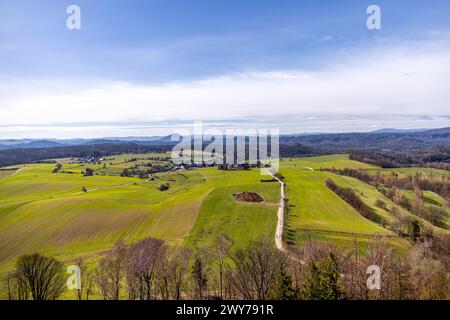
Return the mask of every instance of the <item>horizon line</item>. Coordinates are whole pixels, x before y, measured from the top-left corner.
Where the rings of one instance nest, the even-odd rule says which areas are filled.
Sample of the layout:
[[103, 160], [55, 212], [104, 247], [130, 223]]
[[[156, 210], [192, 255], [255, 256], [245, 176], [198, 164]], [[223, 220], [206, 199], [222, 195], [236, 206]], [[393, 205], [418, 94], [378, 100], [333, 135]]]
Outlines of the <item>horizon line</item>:
[[[421, 127], [409, 128], [403, 128], [387, 127], [370, 130], [362, 131], [305, 131], [303, 132], [297, 131], [279, 134], [280, 137], [285, 137], [301, 135], [322, 135], [345, 134], [377, 133], [394, 133], [411, 133], [445, 129], [450, 128], [450, 125], [442, 127], [443, 126], [425, 128]], [[12, 141], [10, 140], [18, 141], [25, 140], [42, 141], [55, 140], [59, 141], [82, 140], [96, 140], [133, 139], [129, 141], [142, 141], [138, 139], [148, 139], [150, 138], [155, 139], [168, 137], [179, 134], [175, 132], [166, 134], [146, 135], [111, 136], [101, 136], [88, 138], [76, 137], [76, 136], [68, 138], [44, 137], [38, 137], [10, 138], [4, 139], [0, 138], [0, 141]], [[236, 136], [249, 136], [245, 134], [233, 135]], [[189, 136], [200, 136], [192, 134]]]

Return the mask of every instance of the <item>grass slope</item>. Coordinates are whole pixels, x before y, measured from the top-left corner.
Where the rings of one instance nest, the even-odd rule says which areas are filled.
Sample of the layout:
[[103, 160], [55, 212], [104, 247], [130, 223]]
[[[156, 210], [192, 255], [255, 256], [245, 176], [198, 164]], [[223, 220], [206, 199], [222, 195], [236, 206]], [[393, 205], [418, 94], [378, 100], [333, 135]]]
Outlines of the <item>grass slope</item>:
[[[16, 174], [0, 177], [0, 270], [8, 269], [19, 255], [39, 251], [66, 261], [79, 256], [96, 258], [122, 236], [126, 241], [134, 241], [147, 237], [156, 237], [175, 243], [212, 245], [215, 237], [222, 231], [232, 237], [237, 248], [262, 235], [273, 237], [277, 220], [276, 215], [279, 198], [279, 183], [261, 183], [260, 170], [240, 171], [220, 171], [215, 168], [208, 168], [157, 174], [158, 179], [154, 181], [116, 176], [122, 169], [132, 166], [148, 167], [148, 163], [165, 164], [155, 158], [168, 156], [164, 154], [135, 154], [106, 157], [101, 164], [80, 164], [72, 159], [57, 159], [63, 166], [62, 171], [74, 172], [51, 174], [56, 164], [30, 164], [18, 166], [24, 168]], [[359, 247], [366, 246], [376, 234], [388, 236], [392, 245], [401, 248], [409, 247], [406, 241], [395, 236], [392, 232], [365, 218], [325, 186], [326, 179], [332, 177], [339, 185], [354, 189], [361, 197], [363, 201], [388, 220], [393, 219], [388, 212], [375, 206], [375, 200], [382, 199], [390, 207], [395, 205], [372, 186], [355, 179], [316, 170], [322, 168], [358, 168], [374, 172], [381, 169], [375, 166], [350, 160], [346, 154], [316, 157], [288, 159], [281, 160], [281, 172], [286, 178], [287, 186], [286, 190], [290, 205], [286, 231], [288, 241], [295, 243], [308, 239], [312, 234], [307, 230], [315, 230], [312, 236], [316, 239], [331, 241], [339, 245], [353, 245], [355, 233]], [[244, 191], [257, 192], [266, 200], [262, 203], [243, 203], [235, 200], [231, 194]], [[88, 166], [100, 174], [86, 177], [81, 174]], [[436, 194], [425, 195], [442, 206], [447, 206]], [[163, 183], [170, 183], [169, 191], [161, 192], [157, 187]], [[89, 192], [81, 192], [84, 185]], [[410, 213], [399, 208], [405, 215]]]
[[[215, 188], [206, 198], [201, 207], [199, 215], [192, 230], [187, 239], [188, 246], [194, 244], [210, 246], [214, 244], [215, 237], [221, 233], [229, 235], [235, 241], [235, 247], [239, 247], [245, 245], [251, 240], [255, 240], [262, 236], [270, 237], [274, 235], [276, 227], [277, 219], [276, 214], [279, 202], [279, 183], [260, 183], [233, 186], [219, 187]], [[232, 195], [237, 192], [256, 192], [264, 198], [264, 202], [260, 203], [246, 203], [235, 200]]]
[[392, 218], [386, 212], [374, 206], [376, 199], [384, 197], [374, 188], [353, 178], [342, 177], [329, 172], [323, 172], [310, 169], [329, 168], [334, 167], [338, 169], [348, 168], [375, 169], [376, 167], [348, 159], [348, 155], [334, 155], [329, 156], [295, 159], [283, 161], [282, 174], [286, 177], [287, 193], [290, 205], [287, 226], [288, 242], [297, 243], [311, 238], [315, 240], [330, 241], [338, 245], [353, 245], [355, 235], [359, 246], [363, 250], [372, 239], [375, 234], [389, 237], [389, 243], [400, 250], [409, 247], [407, 241], [399, 238], [391, 231], [363, 217], [352, 207], [325, 186], [325, 181], [330, 178], [343, 187], [349, 187], [355, 190], [367, 204], [388, 220]]
[[[119, 237], [131, 242], [147, 237], [155, 237], [164, 239], [172, 243], [182, 242], [196, 223], [196, 229], [206, 229], [218, 223], [209, 220], [208, 216], [216, 217], [216, 213], [221, 212], [227, 216], [226, 220], [231, 222], [240, 215], [247, 217], [244, 222], [238, 219], [239, 228], [224, 228], [233, 238], [238, 246], [260, 234], [274, 232], [276, 220], [276, 206], [266, 203], [262, 205], [248, 204], [238, 204], [234, 209], [234, 203], [228, 202], [233, 193], [242, 191], [248, 187], [263, 194], [267, 201], [276, 204], [279, 190], [274, 183], [266, 189], [261, 182], [260, 170], [226, 172], [211, 168], [188, 171], [158, 174], [158, 180], [154, 181], [114, 176], [105, 176], [97, 175], [86, 177], [82, 175], [80, 170], [73, 174], [61, 173], [51, 173], [56, 164], [34, 164], [21, 166], [25, 168], [14, 175], [0, 179], [0, 269], [9, 268], [18, 255], [39, 251], [66, 261], [81, 255], [97, 258], [98, 254], [111, 247]], [[171, 188], [163, 193], [156, 188], [163, 183], [169, 183]], [[63, 163], [62, 171], [73, 165], [66, 159]], [[126, 160], [136, 155], [122, 156]], [[200, 219], [196, 222], [198, 212], [202, 213]], [[89, 192], [81, 192], [84, 185]], [[212, 196], [214, 201], [203, 201]]]

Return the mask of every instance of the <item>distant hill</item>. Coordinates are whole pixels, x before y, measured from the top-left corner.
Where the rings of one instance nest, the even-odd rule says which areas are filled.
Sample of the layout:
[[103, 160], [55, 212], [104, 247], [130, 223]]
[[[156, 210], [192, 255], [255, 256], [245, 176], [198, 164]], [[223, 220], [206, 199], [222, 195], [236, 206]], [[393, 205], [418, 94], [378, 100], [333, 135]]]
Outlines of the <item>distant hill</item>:
[[290, 144], [297, 143], [314, 148], [318, 151], [335, 152], [341, 152], [356, 149], [404, 151], [411, 150], [423, 150], [431, 147], [440, 146], [450, 146], [450, 127], [446, 128], [422, 131], [392, 132], [388, 131], [383, 131], [363, 133], [351, 133], [323, 134], [296, 136], [286, 136], [280, 138], [280, 143]]
[[[313, 148], [319, 147], [334, 150], [345, 150], [355, 148], [411, 148], [423, 147], [450, 143], [448, 140], [450, 135], [450, 128], [433, 129], [429, 130], [423, 129], [399, 129], [385, 128], [374, 131], [363, 133], [358, 132], [352, 133], [301, 133], [282, 135], [280, 137], [280, 142], [285, 143], [300, 143]], [[16, 139], [0, 140], [0, 150], [16, 149], [43, 148], [71, 146], [93, 145], [106, 144], [124, 144], [131, 143], [146, 146], [158, 146], [173, 145], [171, 134], [166, 136], [136, 137], [112, 137], [92, 139]]]
[[18, 149], [22, 148], [26, 149], [31, 148], [44, 148], [55, 147], [64, 146], [64, 144], [55, 141], [45, 140], [35, 140], [22, 142], [14, 143], [10, 143], [13, 141], [9, 140], [9, 143], [3, 144], [0, 141], [0, 150], [14, 149]]
[[[377, 130], [376, 132], [360, 133], [314, 134], [285, 135], [280, 137], [280, 154], [285, 157], [293, 157], [360, 151], [383, 154], [388, 157], [402, 158], [401, 163], [416, 163], [425, 161], [436, 162], [450, 162], [450, 127], [438, 129], [411, 131], [406, 131], [389, 129]], [[157, 150], [164, 151], [169, 151], [176, 142], [172, 142], [172, 135], [157, 137], [140, 137], [60, 140], [54, 139], [42, 140], [0, 140], [0, 166], [36, 161], [51, 158], [77, 156], [114, 154], [122, 152], [145, 152]]]
[[170, 145], [174, 143], [171, 140], [171, 135], [167, 136], [143, 137], [108, 138], [92, 139], [70, 139], [66, 140], [52, 139], [44, 140], [36, 139], [16, 139], [0, 140], [0, 150], [19, 149], [44, 148], [77, 146], [90, 145], [110, 144], [112, 145], [132, 143], [147, 146], [153, 146]]
[[417, 132], [426, 131], [430, 129], [419, 128], [421, 129], [404, 129], [386, 128], [384, 128], [382, 129], [375, 130], [370, 132], [373, 133], [406, 133]]

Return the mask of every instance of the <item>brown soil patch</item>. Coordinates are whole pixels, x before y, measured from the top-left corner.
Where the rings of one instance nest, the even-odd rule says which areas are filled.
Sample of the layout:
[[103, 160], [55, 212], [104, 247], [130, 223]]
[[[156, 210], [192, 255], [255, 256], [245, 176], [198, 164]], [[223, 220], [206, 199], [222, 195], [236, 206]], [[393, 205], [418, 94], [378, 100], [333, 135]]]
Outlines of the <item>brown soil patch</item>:
[[242, 193], [237, 193], [233, 194], [233, 196], [236, 200], [246, 202], [263, 202], [264, 200], [259, 194], [252, 192], [240, 192]]

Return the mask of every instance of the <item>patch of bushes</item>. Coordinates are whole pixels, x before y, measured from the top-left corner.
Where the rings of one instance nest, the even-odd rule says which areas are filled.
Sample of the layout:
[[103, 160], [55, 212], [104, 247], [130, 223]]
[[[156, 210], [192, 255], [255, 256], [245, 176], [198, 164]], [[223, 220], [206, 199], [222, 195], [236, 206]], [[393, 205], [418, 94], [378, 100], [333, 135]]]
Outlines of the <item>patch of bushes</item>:
[[375, 203], [376, 206], [382, 209], [387, 210], [387, 206], [385, 202], [379, 199], [377, 199]]
[[430, 206], [430, 207], [426, 209], [422, 216], [423, 218], [431, 223], [436, 226], [439, 227], [443, 228], [448, 229], [448, 227], [445, 221], [445, 220], [448, 215], [448, 214], [445, 209], [437, 207], [438, 206]]
[[280, 180], [283, 181], [285, 178], [281, 173], [277, 172], [274, 176]]
[[58, 162], [56, 166], [52, 171], [52, 173], [58, 173], [62, 167], [63, 166], [59, 163]]
[[166, 184], [162, 184], [157, 188], [161, 191], [165, 191], [169, 190], [170, 186], [168, 183], [164, 183]]
[[331, 179], [326, 179], [326, 186], [335, 193], [341, 198], [349, 204], [363, 216], [368, 219], [373, 221], [384, 225], [386, 223], [382, 217], [376, 213], [373, 209], [368, 206], [361, 200], [359, 196], [354, 193], [354, 191], [349, 188], [344, 188], [340, 187]]

